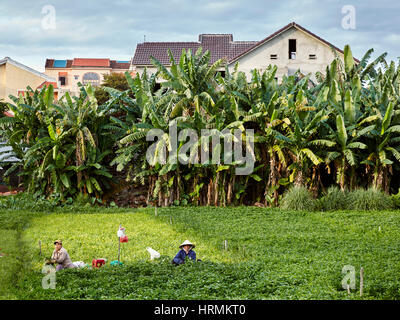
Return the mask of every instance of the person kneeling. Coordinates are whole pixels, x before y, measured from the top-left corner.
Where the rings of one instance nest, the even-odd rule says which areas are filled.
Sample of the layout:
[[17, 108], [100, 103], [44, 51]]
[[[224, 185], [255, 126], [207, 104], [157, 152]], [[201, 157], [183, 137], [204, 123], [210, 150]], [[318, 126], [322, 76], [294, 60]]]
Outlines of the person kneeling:
[[193, 259], [191, 260], [196, 261], [196, 253], [191, 249], [195, 248], [195, 245], [188, 240], [186, 240], [178, 247], [181, 249], [177, 254], [171, 262], [175, 265], [179, 265], [184, 263], [186, 258]]

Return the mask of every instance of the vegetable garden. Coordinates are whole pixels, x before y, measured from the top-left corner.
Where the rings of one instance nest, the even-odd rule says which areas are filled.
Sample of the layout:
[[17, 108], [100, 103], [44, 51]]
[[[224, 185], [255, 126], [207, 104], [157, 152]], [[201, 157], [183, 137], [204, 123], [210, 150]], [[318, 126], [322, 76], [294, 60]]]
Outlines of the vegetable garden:
[[[222, 208], [204, 207], [158, 208], [156, 217], [154, 208], [131, 209], [75, 208], [33, 213], [29, 211], [0, 211], [1, 233], [10, 232], [9, 237], [2, 238], [3, 252], [10, 254], [0, 259], [0, 273], [12, 282], [4, 283], [4, 277], [0, 282], [3, 288], [7, 284], [6, 297], [17, 299], [365, 299], [400, 299], [400, 291], [398, 254], [400, 247], [398, 236], [400, 229], [397, 211], [346, 211], [324, 212], [290, 211], [251, 207]], [[53, 240], [61, 236], [73, 260], [81, 260], [89, 264], [93, 258], [106, 258], [108, 263], [99, 269], [68, 269], [56, 273], [56, 289], [42, 289], [42, 269], [44, 257], [50, 255], [53, 249]], [[172, 265], [171, 260], [178, 250], [178, 245], [187, 237], [196, 244], [196, 254], [203, 262], [187, 263], [178, 267]], [[353, 265], [356, 271], [356, 287], [349, 295], [342, 285], [342, 268], [347, 265]], [[121, 256], [122, 266], [110, 266], [109, 262], [116, 259], [118, 243], [116, 232], [120, 222], [125, 226], [129, 242], [122, 245]], [[151, 261], [145, 246], [150, 246], [161, 253], [161, 258]], [[365, 271], [363, 297], [359, 295], [359, 271], [362, 266]], [[11, 241], [14, 231], [2, 229], [13, 228], [21, 226], [20, 241]], [[13, 245], [18, 244], [19, 248], [4, 247], [4, 240], [8, 239]], [[38, 240], [42, 241], [42, 255], [39, 256]], [[5, 296], [0, 289], [0, 298]]]

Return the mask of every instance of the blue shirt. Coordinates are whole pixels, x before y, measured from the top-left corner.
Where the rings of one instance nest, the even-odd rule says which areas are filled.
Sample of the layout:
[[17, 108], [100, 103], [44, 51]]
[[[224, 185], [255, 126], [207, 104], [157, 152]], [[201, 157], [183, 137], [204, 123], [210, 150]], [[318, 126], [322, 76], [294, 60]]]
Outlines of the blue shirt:
[[181, 249], [174, 258], [173, 261], [174, 262], [177, 264], [181, 264], [184, 263], [185, 259], [187, 256], [191, 259], [195, 261], [196, 261], [196, 254], [193, 250], [189, 250], [188, 255], [185, 250]]

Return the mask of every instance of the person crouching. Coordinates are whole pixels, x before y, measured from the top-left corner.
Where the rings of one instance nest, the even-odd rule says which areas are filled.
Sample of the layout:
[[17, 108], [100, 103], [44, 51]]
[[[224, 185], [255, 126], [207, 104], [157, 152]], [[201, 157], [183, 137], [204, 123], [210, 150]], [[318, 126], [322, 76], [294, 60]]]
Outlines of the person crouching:
[[52, 254], [51, 261], [53, 263], [57, 263], [56, 270], [57, 271], [67, 268], [75, 268], [66, 249], [62, 247], [62, 241], [60, 240], [56, 240], [55, 242], [54, 240], [55, 249]]
[[175, 265], [179, 265], [184, 263], [187, 256], [191, 260], [196, 261], [196, 253], [191, 249], [195, 248], [195, 245], [188, 240], [186, 240], [178, 247], [181, 249], [177, 254], [171, 262]]

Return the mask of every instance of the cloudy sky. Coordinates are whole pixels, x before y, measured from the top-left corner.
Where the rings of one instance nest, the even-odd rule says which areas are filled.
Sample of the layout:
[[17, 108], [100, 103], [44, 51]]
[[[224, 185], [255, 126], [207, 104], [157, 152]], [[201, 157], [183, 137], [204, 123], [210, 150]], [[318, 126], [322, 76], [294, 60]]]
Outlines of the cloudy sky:
[[[64, 59], [77, 57], [110, 58], [118, 60], [130, 60], [134, 53], [137, 44], [143, 42], [145, 36], [147, 41], [197, 41], [200, 33], [232, 33], [235, 40], [261, 40], [287, 24], [294, 21], [328, 41], [341, 48], [350, 43], [355, 56], [360, 59], [368, 48], [375, 48], [375, 56], [387, 51], [389, 59], [396, 60], [400, 55], [400, 26], [398, 17], [400, 13], [400, 1], [386, 0], [230, 0], [153, 0], [149, 1], [125, 0], [68, 0], [0, 0], [0, 59], [7, 56], [43, 72], [46, 58]], [[355, 29], [343, 28], [343, 20], [346, 27], [352, 20], [347, 19], [349, 11], [341, 12], [345, 5], [352, 5], [355, 10]]]

